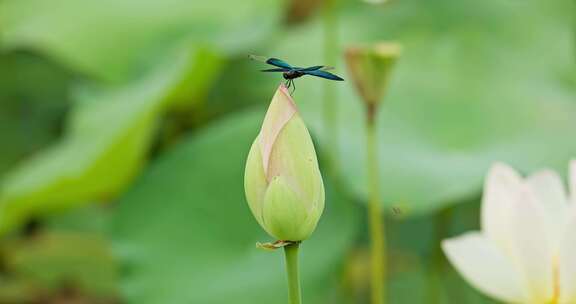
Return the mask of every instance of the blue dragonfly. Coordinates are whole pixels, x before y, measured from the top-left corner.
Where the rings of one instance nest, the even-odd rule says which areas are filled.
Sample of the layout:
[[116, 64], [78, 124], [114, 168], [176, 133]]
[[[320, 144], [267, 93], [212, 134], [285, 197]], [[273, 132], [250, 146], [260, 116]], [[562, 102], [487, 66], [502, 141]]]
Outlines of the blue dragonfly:
[[287, 63], [282, 60], [275, 58], [267, 58], [259, 56], [251, 55], [250, 54], [249, 58], [259, 61], [264, 62], [271, 65], [276, 66], [276, 68], [260, 70], [263, 72], [283, 72], [283, 77], [286, 81], [287, 88], [293, 87], [292, 94], [295, 90], [294, 78], [295, 79], [305, 75], [310, 75], [336, 81], [343, 81], [344, 79], [338, 76], [326, 71], [334, 68], [330, 67], [321, 65], [304, 68], [298, 67], [294, 67]]

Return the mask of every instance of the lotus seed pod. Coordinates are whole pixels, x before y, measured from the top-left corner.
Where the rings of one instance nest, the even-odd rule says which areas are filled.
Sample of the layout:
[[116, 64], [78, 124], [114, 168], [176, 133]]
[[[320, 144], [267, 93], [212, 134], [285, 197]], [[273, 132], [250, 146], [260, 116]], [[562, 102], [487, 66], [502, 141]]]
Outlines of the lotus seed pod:
[[382, 99], [387, 87], [391, 70], [401, 53], [401, 46], [396, 43], [386, 43], [382, 42], [371, 46], [360, 46], [347, 48], [345, 55], [346, 62], [356, 88], [359, 93], [369, 108], [373, 108], [377, 106]]

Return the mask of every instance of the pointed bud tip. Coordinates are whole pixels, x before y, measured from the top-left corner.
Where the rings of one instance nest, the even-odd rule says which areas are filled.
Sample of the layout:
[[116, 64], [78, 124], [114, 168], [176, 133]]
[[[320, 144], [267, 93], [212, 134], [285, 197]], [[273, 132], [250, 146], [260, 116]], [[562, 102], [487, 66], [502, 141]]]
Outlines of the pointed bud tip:
[[288, 95], [290, 95], [288, 89], [284, 83], [282, 83], [280, 84], [278, 89], [282, 91], [284, 93]]
[[281, 96], [283, 96], [282, 100], [286, 101], [288, 105], [291, 109], [292, 111], [297, 113], [299, 112], [295, 102], [292, 97], [287, 87], [282, 83], [283, 84], [280, 84], [277, 90], [277, 92], [281, 93]]
[[270, 175], [268, 173], [269, 161], [271, 152], [278, 135], [291, 118], [299, 112], [287, 88], [284, 84], [280, 84], [270, 104], [263, 123], [260, 134], [260, 143], [263, 166], [268, 180], [270, 179]]

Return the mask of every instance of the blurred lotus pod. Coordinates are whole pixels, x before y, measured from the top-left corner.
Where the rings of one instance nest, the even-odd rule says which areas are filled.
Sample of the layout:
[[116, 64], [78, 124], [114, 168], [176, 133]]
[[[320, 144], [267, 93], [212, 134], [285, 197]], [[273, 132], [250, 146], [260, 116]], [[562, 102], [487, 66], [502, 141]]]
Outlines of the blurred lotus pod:
[[388, 84], [390, 72], [401, 53], [401, 48], [400, 44], [391, 42], [382, 42], [374, 45], [348, 47], [345, 53], [345, 57], [349, 72], [359, 93], [369, 107], [375, 107], [382, 99]]
[[298, 112], [297, 108], [287, 89], [284, 85], [280, 85], [273, 98], [267, 112], [260, 132], [253, 143], [248, 156], [245, 173], [245, 187], [246, 197], [250, 208], [257, 221], [267, 233], [279, 240], [290, 241], [301, 241], [311, 236], [324, 209], [324, 188], [313, 143], [306, 127]]
[[301, 23], [309, 19], [318, 9], [321, 5], [323, 0], [290, 0], [287, 4], [287, 8], [285, 11], [285, 19], [286, 23], [291, 24], [296, 24]]

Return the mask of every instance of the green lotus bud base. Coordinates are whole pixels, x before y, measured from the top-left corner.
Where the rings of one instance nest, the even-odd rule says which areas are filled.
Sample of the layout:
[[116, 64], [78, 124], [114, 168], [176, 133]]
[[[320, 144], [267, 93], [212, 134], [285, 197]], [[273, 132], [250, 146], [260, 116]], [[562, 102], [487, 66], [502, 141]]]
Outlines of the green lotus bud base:
[[264, 243], [257, 242], [256, 245], [257, 248], [262, 249], [269, 251], [271, 251], [291, 245], [297, 244], [301, 243], [299, 242], [298, 242], [278, 240], [279, 241]]

